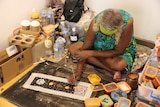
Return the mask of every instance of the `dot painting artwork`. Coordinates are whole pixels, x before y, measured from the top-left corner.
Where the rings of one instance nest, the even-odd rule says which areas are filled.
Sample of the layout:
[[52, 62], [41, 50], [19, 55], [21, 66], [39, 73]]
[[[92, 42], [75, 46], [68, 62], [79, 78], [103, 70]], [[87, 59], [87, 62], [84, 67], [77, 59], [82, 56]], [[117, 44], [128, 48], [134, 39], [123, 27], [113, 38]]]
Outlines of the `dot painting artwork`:
[[57, 95], [71, 98], [75, 99], [84, 100], [85, 98], [89, 98], [91, 96], [92, 92], [91, 87], [90, 89], [90, 84], [85, 82], [78, 82], [78, 84], [76, 85], [72, 85], [68, 83], [66, 78], [59, 77], [45, 74], [39, 73], [32, 73], [26, 82], [24, 83], [23, 88], [29, 89], [42, 92], [50, 94], [54, 94]]

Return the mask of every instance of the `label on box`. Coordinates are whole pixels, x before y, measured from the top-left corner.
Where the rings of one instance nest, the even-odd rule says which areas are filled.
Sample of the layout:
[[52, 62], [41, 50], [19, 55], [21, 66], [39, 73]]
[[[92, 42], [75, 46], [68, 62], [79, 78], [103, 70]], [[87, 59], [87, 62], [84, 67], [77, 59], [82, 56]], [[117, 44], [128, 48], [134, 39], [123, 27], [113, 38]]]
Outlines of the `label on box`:
[[6, 48], [6, 51], [9, 57], [17, 53], [18, 51], [16, 46], [14, 45], [9, 46], [11, 47]]

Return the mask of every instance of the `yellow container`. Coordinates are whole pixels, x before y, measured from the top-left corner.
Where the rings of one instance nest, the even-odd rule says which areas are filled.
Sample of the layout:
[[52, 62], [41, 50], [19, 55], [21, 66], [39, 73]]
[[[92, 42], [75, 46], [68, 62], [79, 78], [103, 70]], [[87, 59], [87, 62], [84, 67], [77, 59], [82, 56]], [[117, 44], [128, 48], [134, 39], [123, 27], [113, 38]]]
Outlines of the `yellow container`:
[[92, 83], [94, 85], [99, 84], [101, 80], [101, 78], [96, 74], [90, 74], [88, 77], [88, 78], [91, 84]]
[[86, 107], [99, 107], [101, 105], [100, 100], [99, 98], [87, 98], [84, 100], [85, 106]]

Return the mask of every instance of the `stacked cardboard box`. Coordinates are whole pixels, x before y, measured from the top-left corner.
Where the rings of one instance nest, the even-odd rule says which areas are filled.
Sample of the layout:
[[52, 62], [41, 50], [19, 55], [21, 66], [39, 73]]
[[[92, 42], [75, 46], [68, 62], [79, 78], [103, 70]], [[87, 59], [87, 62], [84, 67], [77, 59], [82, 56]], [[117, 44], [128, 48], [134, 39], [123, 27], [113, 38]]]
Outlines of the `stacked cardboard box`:
[[[0, 52], [0, 57], [4, 59], [1, 59], [0, 62], [0, 86], [4, 85], [6, 83], [15, 77], [26, 69], [30, 66], [32, 65], [32, 61], [31, 48], [28, 48], [20, 52], [21, 51], [17, 51], [16, 53], [16, 51], [17, 47], [16, 49], [15, 46], [13, 50], [13, 46], [12, 49], [10, 47], [10, 51], [6, 51], [8, 50], [6, 49]], [[13, 52], [14, 50], [15, 52]]]

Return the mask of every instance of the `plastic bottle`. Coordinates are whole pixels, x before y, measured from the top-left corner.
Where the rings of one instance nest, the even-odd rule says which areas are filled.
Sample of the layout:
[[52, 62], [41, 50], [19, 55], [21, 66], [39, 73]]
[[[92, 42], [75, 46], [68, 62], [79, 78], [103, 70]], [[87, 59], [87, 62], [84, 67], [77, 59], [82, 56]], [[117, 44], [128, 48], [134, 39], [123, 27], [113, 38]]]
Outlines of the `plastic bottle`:
[[59, 38], [57, 39], [60, 44], [60, 53], [63, 58], [64, 52], [64, 45], [66, 41], [65, 42], [65, 38], [61, 37], [57, 37]]
[[33, 8], [31, 14], [31, 19], [38, 19], [39, 17], [39, 13], [37, 9], [35, 8]]
[[60, 61], [61, 60], [60, 49], [60, 43], [57, 41], [55, 41], [54, 46], [54, 58], [56, 61]]
[[52, 41], [50, 38], [46, 38], [44, 42], [45, 48], [46, 48], [45, 51], [45, 56], [48, 58], [53, 58], [53, 54]]
[[70, 34], [70, 39], [72, 43], [77, 42], [79, 38], [79, 36], [77, 32], [76, 27], [72, 27], [71, 36]]
[[43, 7], [40, 13], [42, 24], [42, 26], [45, 26], [49, 24], [49, 22], [47, 20], [47, 8], [44, 7], [44, 9]]
[[48, 8], [49, 7], [51, 7], [51, 0], [46, 0], [46, 4], [44, 5]]
[[65, 39], [62, 37], [58, 37], [54, 44], [54, 58], [56, 61], [60, 61], [61, 60], [63, 55], [64, 55], [64, 47]]
[[61, 27], [62, 34], [66, 41], [66, 46], [70, 45], [71, 43], [71, 42], [69, 38], [69, 29], [64, 21], [63, 21], [60, 23]]
[[47, 17], [50, 25], [51, 24], [55, 24], [54, 15], [54, 14], [51, 7], [48, 8]]

